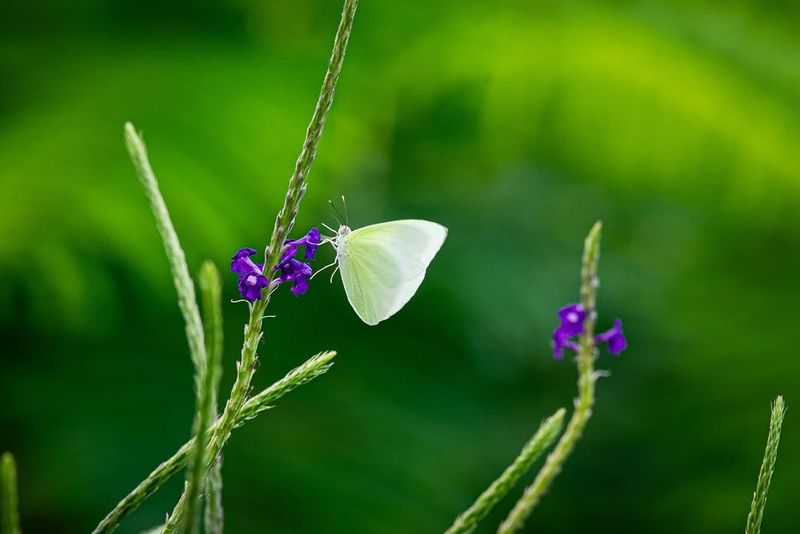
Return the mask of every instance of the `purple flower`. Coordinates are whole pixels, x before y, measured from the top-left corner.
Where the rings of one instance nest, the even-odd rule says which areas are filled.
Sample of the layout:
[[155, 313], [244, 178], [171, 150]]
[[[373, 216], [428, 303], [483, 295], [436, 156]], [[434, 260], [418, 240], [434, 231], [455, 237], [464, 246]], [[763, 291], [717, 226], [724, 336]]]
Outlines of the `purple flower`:
[[578, 350], [578, 345], [569, 339], [569, 335], [564, 330], [562, 326], [554, 330], [553, 337], [553, 352], [554, 358], [559, 360], [563, 358], [563, 349], [566, 348], [573, 350]]
[[254, 270], [259, 270], [249, 257], [255, 255], [257, 251], [251, 248], [242, 248], [232, 257], [231, 270], [241, 276], [248, 274]]
[[276, 282], [280, 283], [291, 281], [292, 285], [291, 290], [293, 294], [300, 295], [307, 292], [309, 284], [309, 280], [313, 272], [311, 266], [296, 259], [298, 247], [305, 246], [304, 258], [312, 261], [321, 242], [321, 236], [317, 227], [312, 227], [306, 235], [299, 239], [295, 240], [287, 240], [279, 263], [275, 266], [275, 270], [280, 272]]
[[573, 303], [562, 308], [558, 311], [558, 315], [561, 321], [560, 325], [554, 330], [553, 337], [553, 353], [555, 359], [563, 359], [563, 349], [578, 350], [578, 345], [569, 339], [583, 333], [584, 329], [584, 322], [586, 318], [586, 311], [581, 304]]
[[[300, 245], [305, 247], [304, 258], [313, 259], [321, 242], [321, 235], [317, 228], [313, 227], [306, 235], [296, 241], [287, 240], [279, 262], [274, 268], [278, 273], [275, 283], [292, 282], [291, 290], [293, 294], [300, 295], [307, 292], [309, 285], [309, 280], [313, 272], [311, 266], [294, 258]], [[262, 290], [269, 286], [269, 280], [263, 273], [264, 265], [254, 263], [251, 258], [257, 251], [251, 248], [241, 248], [232, 258], [231, 271], [238, 275], [238, 287], [242, 297], [252, 302], [262, 299]]]
[[317, 249], [321, 242], [321, 236], [317, 227], [313, 227], [306, 235], [299, 239], [286, 241], [284, 251], [281, 258], [281, 262], [296, 255], [298, 247], [303, 246], [305, 247], [304, 258], [313, 260]]
[[306, 247], [304, 257], [307, 259], [314, 259], [317, 249], [321, 242], [321, 236], [319, 231], [317, 227], [313, 227], [308, 233], [305, 238], [306, 240]]
[[297, 296], [298, 295], [304, 294], [307, 292], [309, 284], [309, 278], [304, 276], [299, 276], [293, 280], [292, 288], [290, 289], [293, 294]]
[[239, 277], [238, 286], [241, 296], [251, 302], [262, 299], [262, 289], [269, 285], [269, 281], [263, 273], [263, 264], [256, 264], [249, 258], [258, 252], [250, 248], [241, 248], [232, 258], [231, 271], [236, 273]]
[[307, 264], [290, 257], [288, 257], [276, 266], [275, 269], [280, 271], [279, 277], [275, 281], [281, 283], [289, 281], [293, 282], [291, 290], [293, 294], [297, 295], [304, 294], [308, 288], [308, 280], [313, 272], [311, 266]]
[[[575, 303], [562, 308], [557, 312], [562, 323], [553, 331], [553, 354], [555, 359], [563, 359], [563, 349], [578, 350], [579, 346], [572, 338], [584, 333], [584, 322], [588, 314], [582, 305]], [[627, 348], [627, 341], [623, 334], [621, 320], [616, 319], [612, 328], [605, 332], [598, 334], [595, 338], [595, 344], [606, 343], [611, 354], [617, 355]]]
[[586, 312], [582, 305], [575, 303], [564, 307], [559, 310], [558, 314], [561, 320], [561, 325], [559, 328], [568, 337], [579, 335], [583, 333], [584, 323], [586, 316]]
[[615, 319], [613, 327], [607, 331], [597, 335], [595, 339], [597, 343], [606, 342], [610, 353], [614, 355], [617, 355], [627, 348], [627, 341], [622, 330], [622, 324], [620, 319]]
[[251, 302], [252, 302], [262, 299], [262, 289], [268, 286], [269, 280], [258, 270], [242, 276], [239, 278], [238, 285], [241, 296]]

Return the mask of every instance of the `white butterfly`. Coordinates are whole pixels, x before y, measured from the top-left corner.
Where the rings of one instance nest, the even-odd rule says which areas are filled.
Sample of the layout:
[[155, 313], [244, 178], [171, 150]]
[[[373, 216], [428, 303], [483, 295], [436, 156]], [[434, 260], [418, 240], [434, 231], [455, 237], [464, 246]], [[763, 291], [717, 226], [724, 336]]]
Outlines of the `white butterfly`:
[[423, 220], [398, 220], [368, 226], [354, 230], [345, 225], [340, 226], [335, 236], [330, 241], [336, 249], [336, 259], [348, 300], [357, 315], [368, 325], [375, 325], [396, 313], [413, 297], [423, 280], [430, 263], [442, 245], [447, 235], [447, 228], [439, 224]]

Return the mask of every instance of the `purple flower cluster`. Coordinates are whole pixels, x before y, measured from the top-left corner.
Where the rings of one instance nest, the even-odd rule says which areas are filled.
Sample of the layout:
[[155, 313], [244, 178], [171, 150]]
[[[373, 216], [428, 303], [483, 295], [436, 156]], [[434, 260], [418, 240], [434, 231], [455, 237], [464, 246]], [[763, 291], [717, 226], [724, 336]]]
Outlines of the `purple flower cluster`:
[[308, 281], [313, 272], [311, 265], [295, 259], [299, 246], [305, 247], [304, 255], [304, 259], [313, 260], [317, 249], [321, 242], [321, 236], [318, 228], [313, 227], [305, 236], [297, 240], [286, 242], [284, 248], [280, 261], [276, 266], [275, 270], [279, 271], [279, 277], [275, 280], [279, 283], [290, 281], [292, 282], [291, 292], [296, 295], [304, 294], [308, 288]]
[[[296, 295], [304, 294], [308, 288], [308, 281], [313, 272], [311, 266], [294, 258], [300, 246], [305, 247], [304, 259], [313, 260], [317, 249], [321, 242], [321, 236], [319, 231], [315, 226], [301, 239], [286, 242], [279, 263], [275, 267], [279, 277], [275, 278], [275, 283], [292, 282], [291, 292]], [[242, 248], [232, 257], [231, 270], [239, 276], [238, 285], [241, 296], [250, 302], [254, 302], [262, 298], [262, 290], [269, 285], [269, 280], [263, 272], [264, 265], [255, 263], [249, 258], [258, 252], [253, 248]]]
[[[581, 305], [576, 303], [561, 308], [558, 313], [561, 323], [555, 330], [553, 334], [553, 354], [555, 359], [562, 359], [564, 348], [577, 351], [579, 346], [572, 338], [581, 335], [584, 330], [584, 324], [587, 314], [586, 310]], [[615, 319], [613, 328], [594, 337], [596, 343], [607, 343], [610, 354], [617, 355], [627, 348], [627, 341], [623, 333], [621, 319]]]

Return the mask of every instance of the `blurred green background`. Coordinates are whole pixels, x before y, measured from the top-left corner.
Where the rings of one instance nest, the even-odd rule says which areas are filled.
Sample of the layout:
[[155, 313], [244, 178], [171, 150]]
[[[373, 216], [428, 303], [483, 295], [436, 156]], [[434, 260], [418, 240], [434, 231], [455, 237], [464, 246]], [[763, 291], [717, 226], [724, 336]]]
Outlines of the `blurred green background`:
[[[781, 392], [790, 406], [763, 532], [787, 532], [797, 528], [796, 493], [800, 483], [800, 378], [797, 347], [800, 250], [800, 47], [798, 4], [746, 1], [610, 2], [361, 2], [344, 71], [295, 234], [333, 218], [326, 201], [346, 194], [353, 227], [396, 218], [427, 218], [449, 226], [450, 235], [413, 302], [375, 329], [362, 325], [348, 307], [340, 282], [318, 277], [302, 299], [281, 290], [272, 304], [255, 387], [264, 387], [312, 354], [329, 347], [340, 351], [333, 372], [286, 397], [272, 410], [235, 433], [224, 456], [225, 500], [228, 532], [438, 532], [507, 465], [544, 416], [572, 403], [575, 366], [551, 358], [549, 340], [558, 307], [576, 299], [581, 240], [596, 218], [605, 222], [599, 303], [601, 329], [622, 316], [631, 346], [621, 357], [601, 356], [599, 366], [613, 375], [599, 382], [595, 414], [577, 451], [527, 526], [531, 532], [733, 532], [743, 528], [766, 436], [769, 402]], [[87, 532], [126, 492], [189, 437], [193, 410], [192, 371], [166, 259], [122, 141], [122, 124], [131, 119], [142, 132], [192, 269], [210, 257], [224, 270], [237, 247], [265, 245], [314, 105], [341, 7], [337, 0], [2, 1], [0, 12], [0, 447], [18, 457], [25, 532]], [[182, 483], [176, 478], [123, 523], [126, 534], [154, 526], [173, 505]], [[225, 389], [231, 385], [247, 308], [226, 302]], [[491, 533], [520, 492], [519, 486], [480, 530]], [[235, 276], [225, 271], [225, 297], [236, 298]], [[333, 258], [325, 249], [317, 266]]]

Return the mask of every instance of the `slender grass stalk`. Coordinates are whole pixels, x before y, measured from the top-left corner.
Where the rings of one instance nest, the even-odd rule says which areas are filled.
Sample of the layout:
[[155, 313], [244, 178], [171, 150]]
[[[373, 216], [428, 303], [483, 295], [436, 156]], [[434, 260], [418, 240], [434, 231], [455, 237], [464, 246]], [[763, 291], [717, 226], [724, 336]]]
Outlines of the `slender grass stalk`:
[[195, 389], [198, 396], [201, 390], [201, 370], [205, 365], [206, 356], [203, 327], [195, 295], [194, 285], [191, 278], [184, 253], [168, 212], [166, 204], [160, 192], [156, 177], [149, 162], [145, 144], [131, 123], [127, 122], [124, 127], [126, 144], [140, 181], [151, 206], [158, 231], [161, 236], [172, 274], [174, 283], [178, 296], [179, 307], [184, 318], [186, 334], [195, 371]]
[[472, 532], [480, 521], [486, 517], [494, 506], [503, 498], [547, 448], [555, 441], [562, 429], [565, 413], [565, 409], [561, 408], [540, 424], [538, 429], [527, 443], [514, 461], [503, 472], [477, 499], [466, 511], [459, 515], [445, 534], [460, 534]]
[[291, 371], [283, 378], [265, 390], [251, 397], [243, 407], [238, 416], [234, 427], [238, 428], [264, 411], [273, 407], [272, 403], [276, 400], [292, 390], [313, 380], [331, 369], [336, 352], [328, 351], [316, 355]]
[[767, 499], [767, 496], [777, 457], [780, 435], [783, 421], [786, 410], [782, 396], [777, 396], [771, 408], [771, 413], [767, 443], [759, 473], [756, 487], [747, 520], [745, 534], [759, 534]]
[[[148, 497], [156, 491], [172, 476], [185, 466], [195, 443], [194, 438], [182, 445], [174, 455], [162, 463], [147, 476], [141, 483], [116, 505], [114, 509], [94, 528], [93, 534], [113, 532], [124, 517], [133, 511]], [[314, 356], [260, 393], [248, 400], [234, 426], [239, 426], [259, 413], [271, 407], [284, 395], [330, 370], [336, 353], [331, 350]], [[212, 433], [220, 423], [219, 418], [211, 428]], [[208, 457], [212, 449], [210, 444], [206, 452]]]
[[21, 534], [18, 509], [18, 494], [16, 465], [12, 454], [6, 451], [0, 458], [0, 534]]
[[295, 165], [294, 171], [290, 179], [284, 203], [277, 216], [269, 245], [265, 254], [268, 259], [266, 265], [274, 265], [278, 260], [284, 241], [293, 228], [301, 200], [307, 188], [307, 178], [316, 155], [318, 146], [330, 108], [334, 99], [336, 86], [338, 81], [359, 0], [345, 0], [339, 25], [335, 37], [331, 55], [315, 109], [307, 129], [304, 143]]
[[[335, 93], [335, 89], [342, 66], [358, 2], [357, 0], [345, 0], [341, 18], [334, 41], [333, 49], [316, 107], [306, 132], [306, 137], [289, 184], [283, 205], [278, 213], [268, 247], [265, 252], [264, 272], [271, 276], [279, 260], [284, 241], [294, 225], [301, 201], [307, 187], [307, 177], [317, 153], [317, 148]], [[211, 462], [215, 462], [227, 441], [245, 402], [257, 364], [256, 350], [263, 336], [262, 321], [271, 297], [268, 292], [265, 297], [253, 304], [250, 309], [250, 317], [245, 329], [241, 358], [237, 365], [237, 375], [229, 397], [211, 440]], [[185, 492], [173, 510], [172, 516], [179, 521], [184, 513]], [[277, 285], [273, 282], [269, 289], [274, 289]]]
[[[186, 478], [186, 511], [182, 523], [170, 517], [165, 526], [164, 533], [183, 532], [193, 534], [199, 531], [200, 517], [200, 499], [201, 491], [205, 485], [204, 474], [206, 462], [205, 454], [208, 444], [208, 428], [216, 418], [216, 410], [213, 404], [216, 398], [221, 365], [221, 350], [215, 349], [207, 353], [206, 366], [202, 368], [199, 380], [202, 386], [197, 401], [194, 429], [194, 446], [191, 453]], [[220, 296], [219, 276], [213, 264], [205, 262], [201, 274], [201, 288], [206, 292], [216, 292], [217, 302]], [[212, 311], [206, 315], [208, 323], [220, 323], [221, 316]], [[209, 324], [206, 328], [216, 339], [215, 325]]]
[[[218, 271], [212, 262], [206, 261], [201, 267], [199, 275], [199, 283], [205, 331], [206, 353], [209, 360], [214, 361], [215, 386], [211, 391], [212, 396], [209, 408], [212, 422], [217, 419], [219, 382], [222, 372], [223, 339], [222, 304], [222, 285]], [[206, 479], [206, 496], [204, 520], [205, 534], [222, 534], [224, 525], [224, 516], [222, 502], [222, 460], [220, 455], [219, 460], [212, 466]]]
[[[215, 361], [216, 365], [212, 366], [215, 375], [221, 376], [222, 371], [223, 335], [222, 300], [222, 284], [219, 273], [213, 262], [207, 260], [202, 265], [198, 276], [202, 305], [205, 346], [207, 356]], [[217, 407], [218, 387], [212, 390], [211, 410], [216, 413]]]
[[575, 408], [564, 433], [538, 473], [531, 486], [527, 488], [497, 531], [502, 534], [509, 534], [519, 530], [558, 474], [580, 437], [591, 415], [594, 402], [594, 390], [597, 377], [594, 371], [595, 347], [594, 332], [596, 317], [595, 305], [598, 285], [597, 270], [600, 250], [601, 222], [596, 222], [585, 240], [582, 262], [580, 295], [582, 305], [587, 313], [577, 355], [578, 379], [578, 398], [574, 400]]

